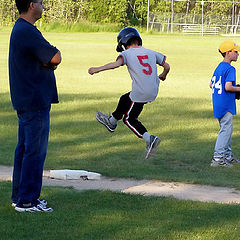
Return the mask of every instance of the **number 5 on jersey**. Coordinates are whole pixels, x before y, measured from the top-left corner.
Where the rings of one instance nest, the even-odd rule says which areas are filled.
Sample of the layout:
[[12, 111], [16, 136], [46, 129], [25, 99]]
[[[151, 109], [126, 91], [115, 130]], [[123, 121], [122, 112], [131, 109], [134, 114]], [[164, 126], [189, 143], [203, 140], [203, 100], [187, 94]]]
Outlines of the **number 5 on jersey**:
[[142, 72], [147, 75], [151, 75], [152, 73], [152, 68], [148, 63], [144, 63], [143, 60], [148, 59], [148, 55], [143, 55], [145, 56], [137, 56], [138, 59], [140, 64], [144, 67], [148, 69], [149, 70], [143, 69]]
[[215, 88], [217, 90], [218, 88], [218, 94], [222, 94], [222, 90], [221, 75], [218, 81], [216, 81], [216, 76], [213, 76], [212, 79], [212, 93], [214, 93]]

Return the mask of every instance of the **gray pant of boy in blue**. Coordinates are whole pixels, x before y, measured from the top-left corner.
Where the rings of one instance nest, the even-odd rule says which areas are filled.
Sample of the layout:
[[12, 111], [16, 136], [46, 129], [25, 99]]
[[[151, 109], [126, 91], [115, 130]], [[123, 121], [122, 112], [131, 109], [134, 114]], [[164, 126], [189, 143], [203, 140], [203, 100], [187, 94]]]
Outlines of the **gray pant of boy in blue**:
[[214, 158], [224, 157], [228, 160], [232, 159], [231, 158], [232, 153], [231, 146], [231, 140], [233, 129], [233, 125], [232, 123], [233, 117], [232, 113], [228, 112], [223, 116], [223, 117], [218, 119], [220, 125], [220, 129], [217, 140], [215, 146], [214, 154]]

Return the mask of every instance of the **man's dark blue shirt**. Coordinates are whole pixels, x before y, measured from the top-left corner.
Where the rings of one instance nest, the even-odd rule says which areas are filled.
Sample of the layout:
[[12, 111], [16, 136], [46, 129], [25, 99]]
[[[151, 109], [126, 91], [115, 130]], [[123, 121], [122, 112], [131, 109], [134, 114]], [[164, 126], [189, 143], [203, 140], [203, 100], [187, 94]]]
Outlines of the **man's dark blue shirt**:
[[9, 58], [9, 77], [11, 98], [14, 109], [18, 111], [38, 111], [49, 107], [53, 103], [58, 103], [58, 97], [54, 72], [52, 69], [43, 66], [43, 64], [48, 64], [56, 53], [58, 52], [58, 48], [54, 47], [46, 40], [35, 26], [21, 18], [19, 18], [16, 22], [13, 28], [10, 39]]

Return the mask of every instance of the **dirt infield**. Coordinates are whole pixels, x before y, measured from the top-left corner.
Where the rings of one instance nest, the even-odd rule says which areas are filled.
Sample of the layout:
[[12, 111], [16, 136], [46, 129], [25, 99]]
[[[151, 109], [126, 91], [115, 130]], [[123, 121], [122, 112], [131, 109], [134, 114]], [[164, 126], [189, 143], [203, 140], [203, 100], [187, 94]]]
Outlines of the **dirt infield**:
[[[222, 203], [231, 204], [236, 204], [240, 203], [240, 191], [233, 188], [219, 187], [210, 186], [202, 185], [188, 184], [175, 182], [164, 182], [156, 180], [146, 180], [124, 179], [111, 178], [103, 177], [99, 180], [85, 180], [81, 179], [77, 180], [62, 180], [54, 179], [50, 178], [50, 171], [44, 171], [43, 186], [73, 187], [74, 189], [81, 190], [104, 190], [119, 191], [124, 193], [133, 194], [140, 194], [146, 196], [170, 196], [178, 199], [187, 200]], [[0, 181], [11, 181], [12, 175], [12, 167], [0, 166]]]

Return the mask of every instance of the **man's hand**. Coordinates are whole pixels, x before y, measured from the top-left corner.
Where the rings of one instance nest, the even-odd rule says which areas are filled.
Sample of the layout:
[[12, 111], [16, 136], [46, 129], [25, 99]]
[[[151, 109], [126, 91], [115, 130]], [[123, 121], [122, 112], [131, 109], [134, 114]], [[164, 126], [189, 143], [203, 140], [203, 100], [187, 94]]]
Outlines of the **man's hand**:
[[52, 63], [47, 64], [43, 63], [42, 65], [47, 68], [52, 70], [56, 70], [57, 69], [57, 65], [51, 64]]
[[60, 51], [58, 51], [52, 58], [49, 63], [45, 64], [46, 63], [42, 63], [43, 66], [47, 68], [52, 70], [56, 70], [58, 65], [61, 63], [61, 59], [62, 60]]

